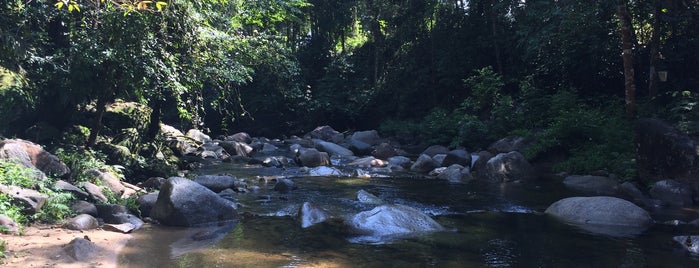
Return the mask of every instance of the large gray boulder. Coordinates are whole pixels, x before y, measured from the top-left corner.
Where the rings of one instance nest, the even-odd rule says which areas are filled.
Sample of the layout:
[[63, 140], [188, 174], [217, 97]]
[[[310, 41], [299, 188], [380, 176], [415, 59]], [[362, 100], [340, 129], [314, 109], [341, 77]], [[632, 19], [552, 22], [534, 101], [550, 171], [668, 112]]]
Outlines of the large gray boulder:
[[445, 146], [439, 145], [432, 145], [425, 149], [421, 154], [424, 154], [429, 156], [432, 157], [438, 154], [446, 154], [450, 151]]
[[366, 131], [359, 131], [355, 132], [351, 135], [350, 139], [360, 141], [373, 146], [378, 144], [381, 142], [381, 138], [376, 130], [368, 130]]
[[162, 186], [156, 202], [150, 213], [150, 217], [165, 225], [186, 227], [215, 222], [237, 219], [238, 215], [236, 207], [234, 203], [221, 197], [207, 188], [197, 183], [187, 179], [178, 177], [172, 177]]
[[42, 174], [35, 174], [37, 179], [44, 179], [45, 175], [44, 174], [56, 177], [62, 177], [67, 175], [70, 173], [70, 169], [55, 156], [46, 151], [39, 145], [25, 140], [17, 139], [0, 140], [0, 159], [10, 161], [14, 161], [28, 168], [40, 170]]
[[335, 130], [331, 127], [326, 125], [327, 126], [320, 126], [316, 128], [312, 131], [303, 136], [307, 139], [319, 139], [327, 141], [338, 143], [344, 140], [344, 135], [341, 133]]
[[191, 179], [195, 182], [206, 187], [207, 188], [215, 192], [219, 192], [229, 188], [233, 189], [239, 186], [244, 186], [244, 183], [235, 177], [228, 175], [201, 175]]
[[488, 179], [497, 182], [507, 182], [519, 180], [527, 180], [535, 177], [535, 172], [533, 166], [526, 160], [522, 154], [516, 151], [506, 153], [501, 153], [488, 160], [485, 167], [485, 173]]
[[363, 235], [381, 236], [400, 235], [417, 233], [441, 231], [445, 228], [425, 214], [418, 210], [407, 206], [397, 205], [381, 205], [369, 211], [360, 212], [350, 219], [347, 224], [352, 232]]
[[448, 167], [454, 164], [456, 164], [460, 165], [464, 167], [471, 167], [471, 162], [472, 158], [469, 152], [463, 149], [456, 149], [448, 152], [445, 157], [441, 164], [441, 166], [446, 167]]
[[220, 141], [219, 144], [224, 150], [230, 154], [234, 155], [245, 156], [243, 157], [251, 156], [254, 152], [254, 148], [252, 148], [249, 144], [238, 141]]
[[493, 143], [489, 146], [488, 151], [489, 151], [495, 154], [512, 152], [513, 151], [522, 151], [525, 149], [529, 142], [526, 138], [517, 136], [509, 136], [511, 137], [506, 137], [497, 141]]
[[207, 143], [212, 142], [212, 140], [210, 136], [197, 129], [191, 129], [187, 131], [186, 136], [187, 137], [200, 143]]
[[412, 165], [411, 164], [410, 170], [423, 173], [427, 173], [439, 166], [433, 158], [426, 154], [421, 154]]
[[681, 183], [674, 180], [663, 180], [655, 183], [653, 185], [649, 192], [651, 197], [662, 201], [667, 204], [680, 207], [691, 206], [693, 203], [692, 195], [693, 197], [692, 189], [687, 185]]
[[565, 222], [582, 228], [592, 232], [618, 236], [623, 236], [637, 234], [643, 231], [654, 222], [647, 211], [626, 200], [614, 197], [602, 196], [596, 196], [594, 197], [572, 197], [563, 199], [554, 203], [545, 210], [545, 213]]

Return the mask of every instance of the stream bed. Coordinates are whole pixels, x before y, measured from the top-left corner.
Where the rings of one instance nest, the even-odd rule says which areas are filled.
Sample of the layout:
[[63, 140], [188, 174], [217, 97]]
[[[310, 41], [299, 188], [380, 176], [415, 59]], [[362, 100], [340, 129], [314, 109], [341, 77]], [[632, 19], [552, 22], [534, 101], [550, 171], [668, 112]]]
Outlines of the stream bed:
[[[274, 169], [231, 164], [220, 164], [198, 172], [204, 174], [228, 173], [252, 181], [259, 181], [259, 190], [235, 195], [241, 218], [234, 222], [199, 228], [183, 228], [149, 225], [133, 233], [134, 237], [120, 255], [120, 267], [699, 267], [699, 257], [689, 255], [672, 240], [673, 235], [699, 235], [699, 228], [658, 224], [636, 237], [618, 237], [593, 234], [565, 224], [542, 213], [552, 203], [563, 198], [578, 195], [567, 190], [559, 183], [544, 180], [520, 183], [493, 184], [474, 181], [467, 183], [452, 183], [440, 180], [405, 177], [363, 178], [353, 177], [308, 177], [296, 170], [285, 170], [283, 175], [292, 179], [298, 188], [286, 194], [276, 193], [265, 180], [279, 172]], [[445, 227], [446, 231], [405, 237], [383, 238], [359, 237], [348, 235], [332, 224], [319, 224], [303, 229], [295, 216], [303, 202], [310, 202], [341, 217], [374, 208], [357, 200], [357, 192], [361, 190], [371, 193], [388, 203], [408, 205], [427, 214]], [[650, 212], [657, 223], [673, 220], [689, 221], [699, 218], [699, 212], [691, 209], [666, 210]]]

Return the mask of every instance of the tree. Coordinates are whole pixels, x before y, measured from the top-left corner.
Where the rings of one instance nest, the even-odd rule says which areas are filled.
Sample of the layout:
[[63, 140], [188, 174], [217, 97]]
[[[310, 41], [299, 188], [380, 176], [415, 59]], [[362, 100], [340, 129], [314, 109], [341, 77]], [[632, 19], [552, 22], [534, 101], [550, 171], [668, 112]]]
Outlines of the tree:
[[624, 70], [625, 86], [626, 113], [628, 118], [633, 118], [635, 115], [635, 108], [636, 104], [635, 95], [635, 82], [633, 60], [633, 53], [632, 32], [633, 32], [631, 18], [629, 14], [626, 0], [618, 0], [617, 12], [620, 22], [620, 28], [622, 47], [622, 55]]

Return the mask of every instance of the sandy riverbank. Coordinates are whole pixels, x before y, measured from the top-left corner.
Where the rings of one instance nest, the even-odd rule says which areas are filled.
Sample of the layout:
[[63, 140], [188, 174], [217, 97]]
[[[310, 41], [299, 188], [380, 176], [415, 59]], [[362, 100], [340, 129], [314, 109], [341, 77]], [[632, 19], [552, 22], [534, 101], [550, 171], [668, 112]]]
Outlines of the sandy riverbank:
[[[3, 260], [2, 267], [118, 267], [118, 254], [132, 237], [131, 235], [108, 231], [100, 230], [78, 231], [68, 230], [50, 226], [32, 226], [24, 228], [24, 235], [10, 235], [0, 234], [0, 239], [7, 242], [6, 251], [8, 258]], [[63, 247], [77, 237], [87, 238], [96, 244], [98, 250], [89, 261], [77, 261], [67, 254]]]

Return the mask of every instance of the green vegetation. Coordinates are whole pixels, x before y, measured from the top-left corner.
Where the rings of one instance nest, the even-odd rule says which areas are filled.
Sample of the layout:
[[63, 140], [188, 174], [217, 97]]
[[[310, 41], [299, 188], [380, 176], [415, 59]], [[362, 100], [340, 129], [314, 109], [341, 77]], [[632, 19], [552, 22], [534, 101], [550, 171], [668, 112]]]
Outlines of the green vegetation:
[[[153, 146], [161, 122], [183, 129], [195, 127], [217, 133], [244, 131], [264, 137], [303, 133], [319, 125], [330, 125], [341, 131], [379, 128], [384, 135], [395, 135], [409, 142], [436, 143], [478, 150], [507, 135], [531, 137], [534, 142], [525, 154], [534, 161], [558, 154], [564, 157], [556, 168], [562, 171], [585, 172], [603, 169], [626, 178], [633, 178], [632, 126], [637, 115], [624, 113], [624, 109], [645, 117], [658, 117], [670, 120], [686, 133], [698, 134], [696, 102], [699, 38], [699, 2], [693, 1], [540, 1], [436, 1], [300, 0], [110, 1], [98, 6], [89, 1], [12, 1], [0, 5], [0, 122], [2, 136], [29, 136], [26, 130], [39, 124], [67, 132], [82, 124], [81, 134], [48, 143], [57, 146], [77, 146], [89, 159], [71, 164], [98, 166], [103, 159], [97, 146], [101, 141], [127, 147], [131, 154], [125, 172], [142, 168], [160, 151]], [[136, 136], [103, 123], [106, 106], [118, 100], [139, 103], [152, 109], [150, 116], [141, 116]], [[622, 42], [633, 54], [621, 61]], [[657, 69], [669, 72], [668, 81], [661, 81]], [[80, 180], [79, 171], [72, 175]]]

